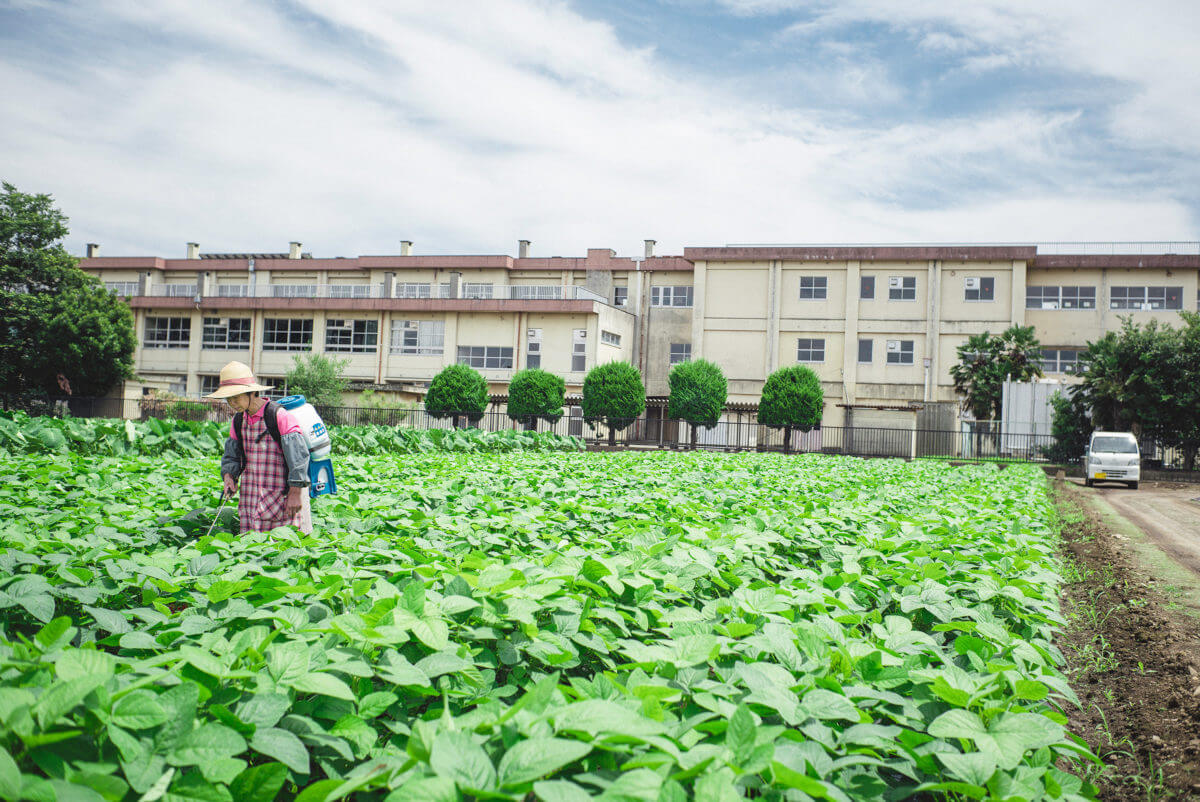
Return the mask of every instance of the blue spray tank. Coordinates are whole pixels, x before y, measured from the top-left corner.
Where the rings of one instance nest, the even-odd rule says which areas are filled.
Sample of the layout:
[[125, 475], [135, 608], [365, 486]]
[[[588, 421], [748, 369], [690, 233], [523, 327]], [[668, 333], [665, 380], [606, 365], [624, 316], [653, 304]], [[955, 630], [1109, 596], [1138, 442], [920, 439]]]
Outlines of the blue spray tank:
[[295, 417], [308, 442], [310, 453], [309, 475], [310, 481], [310, 496], [315, 497], [319, 495], [337, 493], [337, 488], [330, 457], [331, 449], [331, 438], [321, 418], [313, 406], [307, 402], [303, 395], [292, 395], [280, 399], [277, 403]]

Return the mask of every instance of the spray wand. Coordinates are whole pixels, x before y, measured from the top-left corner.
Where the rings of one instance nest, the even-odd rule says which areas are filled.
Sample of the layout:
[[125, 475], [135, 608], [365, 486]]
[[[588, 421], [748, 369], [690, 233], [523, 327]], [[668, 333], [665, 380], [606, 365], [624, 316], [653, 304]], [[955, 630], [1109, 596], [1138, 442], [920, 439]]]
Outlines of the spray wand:
[[221, 498], [221, 502], [215, 515], [212, 524], [204, 537], [208, 537], [211, 533], [220, 519], [221, 513], [224, 508], [226, 501], [233, 496], [223, 489]]

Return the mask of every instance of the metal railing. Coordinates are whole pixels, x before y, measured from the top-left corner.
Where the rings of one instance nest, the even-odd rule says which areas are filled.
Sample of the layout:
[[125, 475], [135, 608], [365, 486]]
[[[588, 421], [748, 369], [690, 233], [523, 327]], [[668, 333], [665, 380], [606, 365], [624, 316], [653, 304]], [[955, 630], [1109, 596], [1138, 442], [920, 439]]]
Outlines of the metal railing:
[[727, 243], [725, 247], [822, 248], [948, 248], [975, 247], [1036, 248], [1039, 255], [1200, 255], [1200, 241], [1059, 241], [1037, 242], [952, 242], [863, 242], [821, 243]]
[[[582, 287], [556, 284], [532, 285], [492, 284], [461, 284], [456, 297], [447, 284], [432, 285], [428, 283], [396, 282], [388, 292], [383, 284], [222, 284], [210, 287], [208, 292], [200, 292], [195, 284], [152, 284], [146, 288], [144, 295], [150, 297], [285, 298], [310, 299], [364, 299], [387, 298], [485, 300], [586, 300], [612, 305], [611, 299]], [[124, 297], [142, 296], [135, 283], [129, 282], [120, 294]]]

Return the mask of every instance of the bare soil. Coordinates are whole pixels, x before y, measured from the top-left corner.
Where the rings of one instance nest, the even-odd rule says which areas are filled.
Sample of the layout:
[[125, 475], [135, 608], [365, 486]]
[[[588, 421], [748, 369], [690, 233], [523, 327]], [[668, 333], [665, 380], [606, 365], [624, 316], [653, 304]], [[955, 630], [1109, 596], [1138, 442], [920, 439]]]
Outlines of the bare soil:
[[1063, 517], [1063, 546], [1067, 563], [1063, 610], [1069, 622], [1059, 644], [1068, 660], [1068, 673], [1083, 709], [1067, 711], [1074, 731], [1084, 737], [1106, 765], [1092, 770], [1089, 779], [1099, 787], [1099, 798], [1108, 802], [1160, 800], [1200, 800], [1200, 620], [1187, 601], [1200, 597], [1200, 507], [1189, 500], [1200, 495], [1200, 486], [1165, 487], [1143, 485], [1141, 491], [1091, 489], [1059, 480], [1054, 483], [1055, 497]]

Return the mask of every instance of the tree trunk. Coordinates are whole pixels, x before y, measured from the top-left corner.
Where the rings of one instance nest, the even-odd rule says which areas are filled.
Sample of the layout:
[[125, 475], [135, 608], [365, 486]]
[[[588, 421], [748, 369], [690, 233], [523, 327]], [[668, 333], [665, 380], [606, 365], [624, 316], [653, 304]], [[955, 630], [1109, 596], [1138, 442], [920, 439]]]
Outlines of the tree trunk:
[[452, 427], [456, 430], [460, 428], [460, 416], [456, 414], [452, 416]]
[[1197, 453], [1197, 447], [1184, 448], [1184, 470], [1191, 471], [1195, 470], [1195, 465]]
[[698, 429], [697, 424], [693, 423], [691, 425], [691, 450], [696, 450], [698, 443]]
[[783, 452], [785, 455], [790, 454], [790, 442], [791, 426], [784, 426], [784, 437]]
[[532, 416], [525, 421], [525, 431], [536, 431], [537, 423], [537, 418]]
[[609, 447], [615, 447], [616, 443], [615, 441], [616, 433], [616, 429], [610, 423], [609, 428]]

